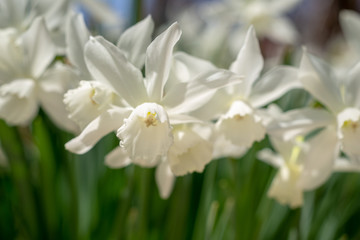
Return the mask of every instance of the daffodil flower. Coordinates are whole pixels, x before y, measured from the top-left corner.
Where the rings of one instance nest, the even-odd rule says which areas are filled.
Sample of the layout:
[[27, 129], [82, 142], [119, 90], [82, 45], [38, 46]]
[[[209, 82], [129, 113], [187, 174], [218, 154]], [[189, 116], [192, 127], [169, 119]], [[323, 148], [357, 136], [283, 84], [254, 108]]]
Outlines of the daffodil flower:
[[291, 22], [285, 17], [285, 13], [293, 9], [299, 2], [299, 0], [287, 0], [283, 1], [277, 0], [270, 1], [256, 0], [247, 1], [227, 0], [207, 7], [207, 12], [210, 12], [210, 16], [213, 15], [220, 17], [224, 20], [233, 24], [238, 23], [246, 28], [253, 25], [259, 37], [267, 37], [277, 42], [290, 44], [296, 42], [297, 32]]
[[[340, 148], [337, 153], [338, 157], [341, 150], [346, 154], [350, 163], [359, 163], [360, 155], [359, 149], [357, 144], [360, 139], [359, 122], [360, 124], [360, 109], [359, 86], [360, 63], [348, 70], [345, 76], [341, 76], [341, 79], [334, 73], [329, 65], [317, 58], [309, 54], [305, 50], [301, 61], [299, 78], [302, 83], [304, 88], [317, 100], [322, 103], [325, 109], [318, 109], [306, 108], [289, 111], [268, 126], [269, 133], [285, 139], [290, 139], [296, 135], [300, 134], [305, 135], [314, 130], [326, 127], [333, 130], [337, 138]], [[322, 159], [330, 163], [334, 163], [334, 159]], [[325, 147], [322, 151], [327, 151]]]
[[30, 123], [37, 114], [40, 105], [58, 126], [70, 131], [76, 131], [76, 127], [74, 123], [67, 118], [65, 107], [62, 101], [64, 92], [72, 85], [73, 76], [68, 67], [60, 63], [56, 63], [49, 68], [56, 55], [56, 48], [52, 42], [44, 21], [42, 18], [37, 18], [32, 24], [30, 28], [19, 37], [10, 29], [0, 33], [8, 35], [0, 41], [0, 48], [4, 50], [3, 54], [0, 57], [0, 85], [0, 117], [4, 119], [9, 125], [26, 125]]
[[[176, 22], [153, 41], [147, 48], [145, 62], [145, 77], [143, 77], [141, 71], [132, 64], [121, 50], [101, 37], [91, 38], [85, 47], [85, 61], [91, 75], [98, 81], [108, 86], [124, 100], [124, 108], [110, 108], [93, 121], [88, 124], [80, 135], [66, 144], [67, 149], [76, 153], [83, 153], [89, 150], [101, 137], [110, 132], [117, 130], [117, 135], [120, 139], [120, 150], [116, 149], [110, 155], [112, 159], [106, 162], [112, 162], [116, 155], [124, 157], [124, 150], [133, 163], [148, 167], [161, 164], [162, 158], [166, 158], [173, 143], [180, 140], [174, 137], [174, 125], [192, 123], [201, 121], [187, 114], [204, 105], [215, 93], [218, 89], [230, 84], [240, 83], [241, 78], [228, 71], [215, 70], [202, 73], [190, 81], [173, 83], [170, 87], [166, 87], [172, 63], [172, 51], [175, 44], [179, 39], [181, 32]], [[190, 164], [188, 171], [193, 171]], [[118, 160], [125, 163], [125, 160]], [[194, 144], [200, 141], [196, 140]]]
[[352, 48], [356, 52], [358, 57], [360, 56], [360, 44], [359, 46], [360, 36], [359, 32], [360, 30], [360, 16], [357, 12], [349, 10], [342, 10], [340, 13], [339, 18], [342, 30], [343, 30], [346, 40]]
[[[279, 169], [268, 191], [268, 196], [275, 199], [280, 203], [289, 205], [292, 209], [302, 206], [303, 202], [303, 192], [315, 189], [324, 183], [330, 176], [334, 169], [334, 164], [338, 153], [339, 143], [337, 142], [336, 133], [330, 127], [325, 129], [320, 133], [307, 141], [304, 141], [304, 137], [299, 136], [289, 141], [285, 141], [272, 137], [271, 142], [277, 154], [268, 149], [261, 150], [257, 155], [259, 159]], [[326, 161], [331, 158], [334, 162]]]
[[53, 1], [49, 0], [5, 0], [0, 2], [0, 29], [13, 28], [17, 36], [19, 36], [28, 30], [35, 18], [42, 17], [48, 30], [52, 40], [55, 44], [57, 53], [64, 54], [65, 44], [65, 31], [64, 24], [69, 8], [69, 0], [63, 0]]
[[[78, 78], [82, 80], [77, 88], [69, 90], [64, 96], [64, 102], [69, 113], [68, 117], [75, 122], [83, 129], [92, 121], [113, 106], [123, 107], [122, 98], [110, 87], [104, 83], [99, 81], [90, 81], [94, 78], [89, 71], [85, 61], [84, 52], [84, 47], [90, 37], [89, 31], [87, 29], [82, 16], [78, 14], [73, 14], [68, 18], [66, 32], [67, 47], [66, 51], [70, 64], [74, 66], [74, 70], [77, 74]], [[144, 66], [146, 48], [151, 41], [151, 35], [154, 27], [154, 23], [149, 15], [148, 17], [126, 30], [120, 37], [117, 46], [121, 50], [128, 60], [140, 69]]]
[[[195, 117], [205, 120], [212, 120], [216, 119], [215, 129], [216, 135], [213, 139], [224, 139], [228, 142], [227, 146], [232, 150], [227, 151], [227, 147], [222, 147], [217, 151], [217, 156], [225, 156], [229, 151], [241, 154], [245, 152], [244, 149], [251, 147], [254, 142], [262, 140], [267, 132], [259, 109], [275, 100], [291, 89], [301, 87], [300, 83], [297, 79], [298, 70], [288, 66], [279, 66], [274, 68], [259, 78], [261, 72], [263, 68], [264, 62], [254, 30], [252, 27], [248, 30], [244, 44], [238, 54], [237, 59], [230, 65], [230, 71], [245, 77], [242, 83], [224, 88], [215, 95], [210, 102], [203, 107], [192, 113]], [[224, 150], [224, 154], [220, 154], [220, 149]], [[223, 144], [218, 145], [223, 146]]]

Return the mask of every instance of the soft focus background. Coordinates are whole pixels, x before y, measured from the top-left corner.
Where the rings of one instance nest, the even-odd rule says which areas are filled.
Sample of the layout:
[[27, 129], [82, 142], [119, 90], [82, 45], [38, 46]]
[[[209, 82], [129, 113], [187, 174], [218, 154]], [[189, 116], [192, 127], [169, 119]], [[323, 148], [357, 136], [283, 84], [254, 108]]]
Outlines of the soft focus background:
[[[78, 156], [65, 151], [64, 144], [74, 136], [58, 129], [42, 111], [30, 127], [10, 127], [0, 120], [0, 139], [6, 155], [12, 161], [11, 166], [0, 158], [0, 239], [182, 239], [360, 239], [360, 175], [356, 173], [335, 173], [325, 185], [315, 191], [306, 193], [304, 207], [297, 209], [291, 209], [267, 197], [267, 191], [276, 170], [256, 158], [257, 151], [270, 145], [267, 139], [255, 144], [247, 154], [240, 159], [221, 159], [211, 162], [202, 174], [193, 174], [177, 178], [174, 191], [168, 200], [160, 199], [154, 178], [154, 169], [146, 169], [135, 166], [130, 166], [123, 169], [109, 169], [103, 163], [104, 155], [118, 144], [118, 139], [112, 134], [103, 139], [87, 154]], [[108, 16], [106, 24], [99, 22], [105, 16], [98, 16], [83, 4], [85, 1], [75, 3], [76, 9], [84, 14], [88, 27], [95, 33], [99, 33], [114, 41], [125, 28], [151, 14], [159, 30], [168, 23], [176, 20], [176, 15], [186, 8], [196, 8], [192, 4], [201, 2], [203, 4], [211, 1], [171, 0], [104, 0], [115, 15]], [[341, 36], [338, 20], [339, 11], [343, 9], [360, 10], [360, 1], [350, 0], [304, 0], [287, 15], [294, 23], [300, 34], [299, 45], [306, 45], [321, 56], [333, 48], [333, 40]], [[301, 91], [291, 91], [277, 102], [285, 110], [305, 105], [308, 95]], [[271, 53], [276, 44], [263, 41], [262, 45], [265, 56]], [[295, 54], [297, 48], [293, 47], [287, 54]]]

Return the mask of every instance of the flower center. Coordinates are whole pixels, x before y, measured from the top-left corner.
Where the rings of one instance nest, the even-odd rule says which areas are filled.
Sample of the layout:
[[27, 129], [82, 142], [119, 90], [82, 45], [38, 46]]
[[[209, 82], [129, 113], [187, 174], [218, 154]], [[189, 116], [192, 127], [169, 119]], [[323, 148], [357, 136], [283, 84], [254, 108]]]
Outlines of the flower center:
[[238, 114], [236, 114], [236, 116], [235, 114], [233, 118], [237, 121], [240, 121], [244, 119], [244, 116], [242, 116]]
[[148, 112], [146, 117], [144, 121], [144, 122], [146, 125], [146, 127], [152, 126], [156, 126], [158, 121], [157, 121], [156, 117], [157, 115], [155, 111], [155, 113], [149, 112]]
[[342, 128], [352, 129], [354, 132], [356, 131], [358, 126], [358, 122], [355, 122], [351, 120], [348, 120], [344, 122]]

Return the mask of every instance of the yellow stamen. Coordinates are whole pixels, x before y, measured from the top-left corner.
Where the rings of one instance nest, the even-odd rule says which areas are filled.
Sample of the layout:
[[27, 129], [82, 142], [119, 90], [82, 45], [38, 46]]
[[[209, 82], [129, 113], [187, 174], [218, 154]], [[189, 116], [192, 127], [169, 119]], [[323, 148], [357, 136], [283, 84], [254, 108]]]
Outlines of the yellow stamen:
[[97, 105], [97, 104], [93, 99], [93, 98], [95, 94], [95, 89], [92, 89], [92, 90], [89, 97], [90, 97], [91, 102], [93, 105]]
[[152, 126], [156, 126], [157, 125], [157, 121], [156, 116], [158, 114], [154, 113], [148, 112], [146, 117], [144, 121], [146, 125], [146, 127]]
[[[296, 163], [301, 151], [301, 147], [299, 145], [295, 145], [292, 149], [291, 155], [289, 161], [290, 164], [296, 164]], [[304, 137], [300, 136], [298, 136], [295, 141], [298, 143], [300, 143], [304, 141]]]
[[236, 114], [235, 116], [234, 114], [234, 119], [238, 121], [242, 120], [244, 117], [239, 115], [240, 114]]
[[348, 120], [344, 122], [342, 127], [345, 128], [352, 128], [354, 132], [356, 130], [358, 126], [358, 122], [354, 122], [350, 120]]

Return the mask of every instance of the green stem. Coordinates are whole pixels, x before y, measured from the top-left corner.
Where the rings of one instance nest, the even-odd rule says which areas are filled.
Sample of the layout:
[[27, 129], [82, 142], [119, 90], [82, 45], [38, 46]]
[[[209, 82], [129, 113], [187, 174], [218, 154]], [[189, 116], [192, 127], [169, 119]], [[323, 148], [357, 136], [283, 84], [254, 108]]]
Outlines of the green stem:
[[209, 216], [209, 210], [211, 206], [213, 195], [214, 188], [215, 184], [215, 180], [217, 168], [217, 163], [215, 160], [213, 163], [208, 166], [204, 174], [204, 180], [202, 186], [201, 196], [200, 200], [199, 209], [196, 216], [195, 226], [194, 230], [193, 239], [205, 239], [206, 231], [206, 225], [204, 224], [208, 221], [206, 221]]
[[111, 232], [109, 240], [110, 239], [122, 239], [123, 236], [125, 236], [126, 217], [128, 214], [131, 207], [131, 201], [134, 195], [135, 170], [135, 166], [130, 166], [129, 169], [131, 171], [129, 175], [126, 177], [129, 177], [129, 181], [127, 189], [128, 194], [122, 202], [119, 198], [119, 200], [114, 221], [113, 228]]
[[34, 193], [32, 187], [30, 174], [28, 165], [25, 158], [24, 149], [23, 143], [17, 131], [14, 127], [10, 127], [6, 125], [3, 121], [0, 121], [0, 140], [2, 144], [4, 152], [9, 162], [11, 169], [11, 173], [13, 181], [15, 184], [18, 197], [18, 206], [15, 207], [19, 210], [20, 215], [19, 217], [22, 219], [24, 224], [20, 226], [20, 230], [25, 238], [34, 239], [39, 239], [38, 224], [38, 217], [37, 213]]
[[66, 158], [65, 160], [64, 158], [64, 164], [65, 172], [70, 189], [70, 194], [71, 198], [70, 203], [71, 204], [69, 210], [70, 212], [69, 217], [70, 215], [71, 224], [70, 226], [72, 234], [71, 235], [72, 239], [79, 239], [79, 221], [78, 194], [76, 182], [75, 171], [73, 161], [75, 160], [73, 159]]
[[56, 237], [56, 231], [58, 224], [58, 211], [56, 195], [55, 176], [56, 173], [55, 168], [55, 162], [54, 151], [52, 145], [52, 140], [49, 135], [49, 132], [41, 116], [40, 116], [34, 120], [33, 125], [33, 132], [34, 142], [39, 152], [39, 157], [40, 183], [40, 193], [42, 201], [42, 207], [44, 210], [44, 216], [46, 227], [47, 237], [53, 239]]

